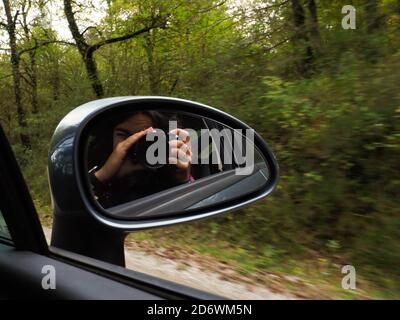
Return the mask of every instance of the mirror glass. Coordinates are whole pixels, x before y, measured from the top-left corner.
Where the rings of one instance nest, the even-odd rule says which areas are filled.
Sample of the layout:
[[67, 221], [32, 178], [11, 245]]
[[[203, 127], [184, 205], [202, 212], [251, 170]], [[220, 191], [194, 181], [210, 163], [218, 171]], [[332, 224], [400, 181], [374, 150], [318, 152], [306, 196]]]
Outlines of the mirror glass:
[[225, 205], [229, 202], [263, 189], [269, 178], [268, 166], [260, 151], [254, 145], [254, 132], [250, 129], [235, 129], [209, 118], [181, 111], [147, 110], [139, 111], [113, 112], [92, 121], [83, 137], [83, 151], [84, 173], [93, 200], [109, 213], [123, 219], [143, 219], [175, 214], [189, 214], [197, 209], [212, 206]]

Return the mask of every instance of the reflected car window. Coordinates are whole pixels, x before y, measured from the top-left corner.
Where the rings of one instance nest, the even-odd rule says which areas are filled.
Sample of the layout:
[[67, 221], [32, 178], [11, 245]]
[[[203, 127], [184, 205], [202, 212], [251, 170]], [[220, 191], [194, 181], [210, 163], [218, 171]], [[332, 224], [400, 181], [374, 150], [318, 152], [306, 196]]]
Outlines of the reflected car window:
[[4, 239], [5, 239], [9, 241], [12, 240], [6, 223], [3, 215], [1, 211], [0, 212], [0, 241], [2, 237]]
[[[203, 179], [219, 174], [248, 166], [247, 159], [252, 159], [252, 165], [260, 162], [264, 164], [264, 160], [252, 142], [248, 143], [245, 134], [216, 121], [190, 113], [159, 110], [151, 110], [127, 111], [94, 122], [86, 137], [85, 152], [85, 164], [91, 191], [95, 200], [104, 208], [111, 208], [140, 199], [146, 199], [163, 191], [189, 184], [195, 184]], [[233, 197], [225, 192], [218, 197], [212, 197], [205, 201], [198, 204], [209, 205], [219, 202], [227, 201]], [[192, 200], [187, 202], [187, 208], [197, 202], [209, 197], [209, 192], [205, 192], [202, 198]], [[235, 190], [254, 192], [253, 188], [244, 189], [237, 186]], [[222, 187], [216, 187], [215, 192], [222, 192]], [[237, 191], [231, 191], [231, 195], [237, 195]]]

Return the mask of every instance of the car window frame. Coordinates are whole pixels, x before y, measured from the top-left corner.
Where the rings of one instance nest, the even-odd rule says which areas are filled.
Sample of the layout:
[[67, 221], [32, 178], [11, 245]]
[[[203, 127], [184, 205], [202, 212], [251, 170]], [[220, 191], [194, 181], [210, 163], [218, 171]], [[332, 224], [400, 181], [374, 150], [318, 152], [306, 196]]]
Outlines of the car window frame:
[[1, 194], [0, 201], [3, 216], [8, 228], [14, 247], [18, 250], [26, 250], [45, 255], [49, 254], [48, 247], [42, 227], [32, 200], [29, 193], [28, 189], [8, 140], [1, 126], [0, 127], [0, 177], [0, 190]]

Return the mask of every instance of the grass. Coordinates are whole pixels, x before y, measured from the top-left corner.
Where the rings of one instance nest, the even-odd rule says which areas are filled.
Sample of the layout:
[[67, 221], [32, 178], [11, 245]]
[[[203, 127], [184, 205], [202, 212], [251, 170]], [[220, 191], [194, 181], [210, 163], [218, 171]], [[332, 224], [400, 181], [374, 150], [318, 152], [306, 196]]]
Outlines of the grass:
[[[201, 237], [200, 242], [198, 236], [194, 232], [192, 237], [183, 236], [180, 230], [185, 226], [176, 226], [165, 229], [137, 232], [129, 235], [129, 239], [136, 242], [147, 242], [155, 248], [163, 247], [175, 251], [185, 251], [213, 259], [217, 262], [226, 264], [238, 274], [248, 278], [256, 284], [270, 286], [269, 280], [271, 275], [279, 279], [278, 289], [291, 294], [300, 298], [313, 299], [400, 299], [400, 292], [395, 291], [397, 284], [391, 279], [385, 278], [386, 283], [382, 286], [370, 280], [367, 276], [363, 275], [364, 270], [356, 268], [357, 276], [357, 290], [346, 290], [341, 287], [342, 279], [345, 275], [340, 272], [346, 257], [335, 254], [326, 256], [304, 248], [302, 254], [297, 256], [284, 251], [280, 252], [277, 248], [267, 245], [265, 251], [261, 254], [235, 244], [209, 237]], [[386, 288], [394, 288], [389, 290]]]
[[[368, 262], [377, 258], [364, 256], [364, 261], [356, 262], [357, 280], [357, 290], [344, 290], [341, 286], [342, 277], [341, 267], [346, 264], [352, 264], [351, 251], [347, 252], [334, 240], [327, 241], [325, 248], [318, 250], [312, 249], [300, 243], [293, 245], [285, 243], [264, 243], [255, 247], [253, 240], [240, 237], [235, 233], [227, 235], [230, 229], [226, 227], [233, 222], [234, 215], [225, 215], [220, 218], [225, 220], [214, 219], [187, 224], [132, 233], [127, 238], [136, 243], [148, 243], [154, 252], [160, 247], [173, 250], [175, 252], [187, 252], [197, 256], [198, 260], [212, 259], [206, 268], [210, 267], [213, 263], [222, 263], [230, 268], [243, 280], [271, 287], [276, 287], [277, 291], [288, 292], [300, 298], [317, 299], [400, 299], [400, 292], [399, 288], [400, 280], [395, 272], [385, 272], [385, 268], [379, 268]], [[34, 203], [42, 223], [45, 227], [52, 227], [52, 210], [46, 199], [33, 193]], [[388, 264], [381, 252], [377, 252], [378, 257]], [[360, 269], [359, 265], [366, 266]]]
[[[345, 250], [338, 241], [328, 240], [325, 246], [318, 245], [313, 248], [299, 242], [299, 234], [293, 234], [294, 239], [290, 242], [277, 241], [278, 233], [274, 228], [263, 230], [266, 234], [261, 241], [248, 231], [253, 227], [257, 227], [257, 223], [249, 229], [240, 229], [244, 226], [236, 221], [236, 214], [222, 215], [218, 218], [194, 223], [132, 233], [127, 238], [138, 243], [149, 243], [154, 250], [161, 247], [179, 252], [190, 252], [200, 259], [212, 259], [207, 268], [215, 262], [226, 265], [244, 280], [271, 287], [276, 287], [278, 291], [288, 292], [301, 298], [348, 299], [400, 299], [400, 280], [396, 271], [387, 268], [398, 267], [396, 249], [397, 243], [395, 238], [381, 238], [394, 233], [386, 228], [397, 229], [398, 225], [391, 220], [371, 231], [368, 237], [364, 236], [360, 246]], [[47, 183], [46, 179], [33, 179], [35, 170], [31, 169], [24, 172], [41, 221], [44, 226], [52, 227], [52, 210], [44, 187]], [[357, 290], [344, 290], [341, 286], [342, 276], [341, 267], [346, 264], [355, 264], [357, 273]], [[364, 260], [357, 261], [352, 258], [354, 252], [364, 248], [369, 249], [359, 254]], [[246, 214], [251, 213], [258, 206], [251, 206]], [[393, 253], [387, 250], [388, 247], [394, 249]], [[268, 243], [270, 237], [275, 240]], [[378, 252], [370, 248], [379, 248]], [[365, 239], [371, 242], [366, 244]], [[381, 260], [381, 265], [377, 264]]]

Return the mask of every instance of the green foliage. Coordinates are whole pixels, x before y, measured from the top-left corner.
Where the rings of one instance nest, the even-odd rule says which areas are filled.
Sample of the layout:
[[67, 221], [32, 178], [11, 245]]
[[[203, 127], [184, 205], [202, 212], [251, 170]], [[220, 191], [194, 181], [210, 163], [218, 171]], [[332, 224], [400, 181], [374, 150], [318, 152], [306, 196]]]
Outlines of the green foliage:
[[[221, 108], [248, 123], [262, 135], [277, 155], [281, 170], [281, 177], [277, 190], [269, 197], [244, 210], [210, 220], [137, 234], [138, 239], [150, 238], [157, 242], [179, 244], [239, 265], [242, 272], [251, 273], [269, 270], [304, 275], [318, 267], [319, 276], [325, 280], [328, 273], [333, 274], [335, 266], [347, 263], [355, 265], [360, 276], [373, 284], [371, 290], [400, 292], [400, 233], [400, 161], [400, 51], [400, 15], [394, 0], [380, 1], [381, 25], [372, 33], [368, 31], [365, 1], [317, 1], [320, 41], [319, 46], [310, 40], [298, 45], [293, 38], [292, 8], [286, 4], [275, 7], [273, 16], [267, 0], [255, 0], [245, 8], [232, 8], [218, 1], [136, 1], [109, 1], [106, 16], [96, 26], [103, 32], [90, 28], [86, 33], [89, 42], [112, 36], [119, 36], [143, 26], [156, 14], [167, 14], [168, 21], [166, 29], [156, 29], [137, 38], [100, 48], [95, 57], [105, 91], [107, 96], [159, 94], [192, 99]], [[37, 114], [30, 109], [32, 86], [28, 83], [32, 70], [27, 54], [22, 56], [21, 70], [25, 78], [22, 84], [24, 105], [27, 112], [27, 128], [19, 129], [13, 99], [13, 92], [8, 53], [3, 53], [0, 58], [0, 69], [5, 76], [0, 79], [0, 117], [21, 166], [39, 212], [48, 217], [51, 213], [46, 168], [48, 143], [57, 124], [69, 110], [94, 98], [81, 58], [74, 47], [49, 44], [36, 50], [39, 110]], [[357, 30], [341, 29], [341, 6], [351, 4], [357, 7]], [[300, 74], [296, 68], [306, 50], [300, 46], [309, 46], [313, 52], [313, 58]], [[56, 31], [40, 29], [40, 18], [32, 29], [37, 37], [57, 38]], [[28, 134], [33, 142], [30, 150], [22, 147], [18, 138], [21, 132]], [[21, 39], [18, 44], [22, 48], [29, 47], [33, 40]], [[305, 33], [310, 34], [309, 11], [305, 8], [307, 22]]]

